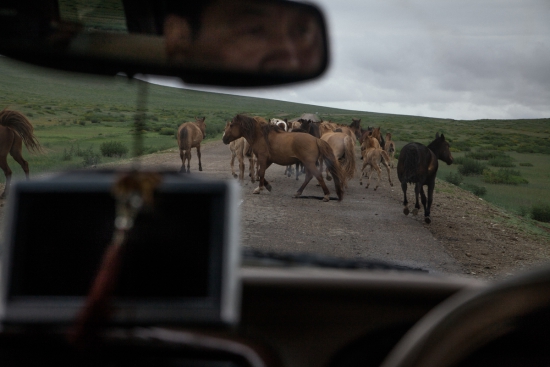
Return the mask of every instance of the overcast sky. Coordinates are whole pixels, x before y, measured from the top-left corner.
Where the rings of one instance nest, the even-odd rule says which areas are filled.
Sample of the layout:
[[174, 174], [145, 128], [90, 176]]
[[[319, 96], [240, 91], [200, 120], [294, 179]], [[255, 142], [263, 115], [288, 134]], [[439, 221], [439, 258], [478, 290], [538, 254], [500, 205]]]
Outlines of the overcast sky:
[[464, 119], [490, 118], [494, 119], [537, 118], [550, 117], [550, 0], [376, 0], [323, 0], [315, 1], [325, 12], [329, 28], [331, 52], [331, 64], [326, 74], [318, 80], [291, 86], [245, 90], [210, 88], [205, 90], [364, 111]]

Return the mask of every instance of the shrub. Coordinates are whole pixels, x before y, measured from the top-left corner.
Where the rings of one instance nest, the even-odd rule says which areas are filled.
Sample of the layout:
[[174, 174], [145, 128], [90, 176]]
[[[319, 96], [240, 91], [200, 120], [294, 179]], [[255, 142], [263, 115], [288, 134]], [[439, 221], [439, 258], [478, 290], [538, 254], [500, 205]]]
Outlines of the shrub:
[[508, 155], [503, 155], [493, 158], [489, 159], [488, 163], [490, 166], [497, 167], [515, 167], [514, 163], [512, 162], [513, 158]]
[[92, 146], [90, 146], [89, 149], [83, 151], [83, 156], [82, 154], [83, 160], [83, 164], [85, 167], [97, 165], [100, 161], [100, 156], [99, 154], [94, 152]]
[[516, 170], [506, 169], [507, 168], [502, 169], [502, 168], [495, 172], [489, 169], [485, 170], [483, 173], [484, 178], [484, 182], [496, 184], [507, 184], [511, 185], [526, 184], [529, 182], [526, 179], [522, 177], [520, 172]]
[[451, 147], [458, 151], [467, 151], [467, 152], [471, 151], [471, 148], [473, 144], [469, 141], [455, 141], [457, 142], [452, 142]]
[[72, 160], [72, 150], [71, 148], [68, 152], [66, 148], [64, 148], [62, 159], [64, 161], [68, 161]]
[[87, 125], [86, 124], [86, 121], [82, 120], [78, 122], [80, 123], [79, 124], [83, 126]]
[[542, 204], [538, 205], [534, 205], [531, 210], [531, 215], [533, 219], [542, 222], [550, 222], [550, 205]]
[[459, 173], [449, 172], [449, 173], [445, 178], [446, 181], [456, 186], [458, 186], [462, 183], [463, 179], [463, 176]]
[[464, 158], [462, 165], [458, 168], [459, 173], [465, 176], [476, 175], [482, 174], [486, 167], [486, 165], [481, 163], [476, 160], [467, 158]]
[[524, 206], [520, 206], [518, 210], [518, 213], [520, 216], [527, 217], [530, 211], [530, 209], [528, 207]]
[[174, 135], [174, 137], [176, 133], [176, 129], [173, 128], [163, 127], [157, 132], [161, 135]]
[[488, 160], [494, 158], [495, 158], [500, 155], [502, 155], [502, 153], [491, 151], [487, 151], [479, 150], [481, 151], [471, 152], [466, 154], [466, 157], [473, 159], [482, 160]]
[[460, 165], [462, 165], [467, 158], [463, 157], [454, 157], [453, 162], [453, 164]]
[[108, 141], [110, 142], [105, 142], [101, 144], [100, 148], [101, 152], [102, 155], [108, 157], [121, 157], [128, 153], [129, 149], [123, 143], [116, 141]]
[[475, 184], [467, 184], [463, 187], [467, 190], [471, 192], [475, 195], [478, 196], [482, 196], [486, 194], [487, 192], [487, 191], [486, 187], [474, 185]]
[[533, 167], [533, 164], [528, 162], [522, 162], [524, 163], [519, 163], [520, 166], [529, 167]]

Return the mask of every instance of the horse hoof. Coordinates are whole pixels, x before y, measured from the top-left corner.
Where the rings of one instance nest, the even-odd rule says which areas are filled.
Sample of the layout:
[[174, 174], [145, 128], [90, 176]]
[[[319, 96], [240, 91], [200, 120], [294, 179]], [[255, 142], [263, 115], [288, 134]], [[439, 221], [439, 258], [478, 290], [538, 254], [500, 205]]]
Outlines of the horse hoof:
[[418, 208], [414, 208], [412, 212], [413, 215], [416, 216], [418, 214], [419, 210]]
[[253, 194], [260, 194], [261, 189], [259, 188], [261, 187], [257, 187], [253, 192]]
[[403, 211], [404, 214], [407, 215], [409, 214], [409, 209], [408, 208], [404, 208]]
[[329, 202], [329, 200], [330, 200], [328, 196], [324, 196], [322, 200], [324, 201], [322, 202]]
[[426, 224], [430, 224], [431, 222], [431, 218], [428, 216], [427, 215], [424, 219]]
[[360, 184], [361, 185], [363, 185], [361, 181]]
[[393, 187], [393, 183], [390, 182], [390, 186]]
[[376, 191], [378, 187], [376, 187], [375, 186], [374, 191]]
[[327, 181], [331, 181], [332, 179], [332, 177], [331, 176], [327, 176], [326, 179]]
[[233, 177], [236, 178], [239, 176], [235, 174], [234, 175], [233, 173]]
[[302, 194], [298, 192], [294, 194], [293, 197], [295, 198], [299, 198], [301, 195]]
[[269, 184], [268, 183], [265, 187], [270, 193], [272, 189], [272, 186]]
[[202, 167], [199, 167], [199, 171], [202, 171]]

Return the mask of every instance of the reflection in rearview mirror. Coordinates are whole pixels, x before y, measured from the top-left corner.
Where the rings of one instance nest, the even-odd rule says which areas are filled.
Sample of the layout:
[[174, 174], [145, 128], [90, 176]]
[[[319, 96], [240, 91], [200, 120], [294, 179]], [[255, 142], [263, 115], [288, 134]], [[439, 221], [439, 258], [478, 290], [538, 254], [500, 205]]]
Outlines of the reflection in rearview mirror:
[[319, 10], [311, 5], [275, 0], [268, 1], [250, 0], [211, 0], [193, 2], [168, 0], [97, 0], [93, 1], [73, 0], [10, 0], [7, 5], [0, 5], [0, 54], [40, 65], [75, 71], [113, 73], [119, 72], [156, 74], [178, 76], [195, 83], [226, 85], [260, 85], [277, 84], [309, 79], [320, 75], [326, 68], [328, 61], [326, 33], [323, 17]]
[[324, 51], [323, 34], [314, 13], [309, 13], [300, 7], [292, 7], [285, 3], [261, 2], [249, 0], [240, 0], [232, 1], [216, 0], [207, 5], [191, 7], [185, 6], [166, 15], [164, 25], [167, 55], [170, 62], [184, 65], [201, 66], [251, 72], [278, 72], [312, 74], [319, 70], [323, 62]]

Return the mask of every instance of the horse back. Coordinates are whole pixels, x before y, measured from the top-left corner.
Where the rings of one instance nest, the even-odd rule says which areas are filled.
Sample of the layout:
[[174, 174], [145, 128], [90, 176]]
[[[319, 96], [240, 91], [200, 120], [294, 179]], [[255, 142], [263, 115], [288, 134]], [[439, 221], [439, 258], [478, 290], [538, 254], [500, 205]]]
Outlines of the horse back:
[[415, 183], [423, 184], [430, 180], [435, 178], [438, 166], [437, 158], [433, 152], [423, 144], [417, 143], [409, 143], [402, 148], [399, 155], [397, 171], [400, 182]]
[[203, 135], [201, 130], [197, 124], [193, 122], [186, 122], [181, 125], [178, 129], [177, 136], [178, 140], [178, 144], [181, 149], [186, 150], [199, 145], [203, 138]]

